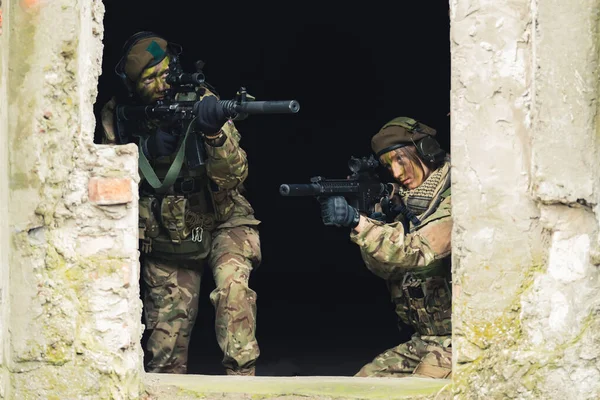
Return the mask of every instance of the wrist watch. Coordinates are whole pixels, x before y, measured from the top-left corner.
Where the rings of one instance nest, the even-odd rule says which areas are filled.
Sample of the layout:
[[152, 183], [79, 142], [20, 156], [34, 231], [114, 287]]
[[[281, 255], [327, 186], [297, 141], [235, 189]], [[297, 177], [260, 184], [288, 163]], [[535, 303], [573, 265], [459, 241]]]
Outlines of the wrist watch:
[[203, 135], [206, 143], [214, 147], [220, 147], [225, 143], [226, 137], [222, 129], [216, 135], [212, 136], [208, 136], [205, 134]]
[[215, 140], [221, 137], [224, 133], [222, 129], [220, 129], [216, 134], [212, 135], [210, 135], [204, 134], [204, 137], [209, 140]]

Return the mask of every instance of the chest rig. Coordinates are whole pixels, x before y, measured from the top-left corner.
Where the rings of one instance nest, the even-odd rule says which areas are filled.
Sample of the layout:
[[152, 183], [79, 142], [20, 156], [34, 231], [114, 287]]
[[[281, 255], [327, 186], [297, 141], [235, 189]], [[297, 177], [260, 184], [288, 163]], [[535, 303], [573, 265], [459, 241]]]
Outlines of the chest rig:
[[[451, 260], [448, 256], [427, 267], [404, 273], [401, 280], [388, 281], [388, 285], [397, 315], [403, 323], [413, 326], [420, 335], [440, 336], [451, 335], [452, 330], [451, 321], [452, 302], [451, 279]], [[450, 188], [445, 188], [449, 181], [449, 175], [438, 180], [438, 195], [430, 199], [430, 203], [417, 217], [424, 225], [448, 214], [436, 212], [439, 204], [452, 194]], [[417, 225], [410, 224], [410, 231], [419, 230], [421, 222]]]
[[401, 281], [388, 281], [388, 285], [395, 308], [396, 313], [402, 322], [413, 327], [420, 335], [439, 336], [451, 335], [452, 331], [451, 319], [452, 301], [450, 270], [450, 260], [448, 256], [427, 274], [406, 273]]
[[[169, 126], [169, 133], [178, 137], [178, 147], [176, 152], [171, 156], [148, 160], [139, 145], [157, 130], [159, 122], [154, 120], [138, 119], [127, 121], [118, 121], [117, 130], [120, 141], [135, 137], [138, 143], [139, 155], [139, 167], [141, 178], [139, 208], [139, 229], [140, 253], [167, 260], [198, 260], [206, 258], [210, 250], [211, 242], [211, 232], [216, 226], [212, 183], [206, 174], [206, 154], [202, 137], [194, 132], [194, 120], [188, 120]], [[177, 101], [194, 101], [203, 95], [204, 91], [194, 93], [183, 93], [178, 95]], [[119, 111], [117, 106], [116, 115], [118, 119]]]
[[[384, 125], [372, 140], [372, 147], [377, 157], [406, 146], [415, 146], [418, 158], [432, 169], [431, 175], [415, 189], [410, 191], [398, 186], [396, 194], [382, 199], [380, 204], [386, 223], [398, 222], [402, 224], [404, 235], [419, 231], [439, 219], [449, 217], [451, 212], [447, 206], [438, 210], [442, 201], [450, 195], [449, 163], [443, 163], [447, 157], [445, 152], [434, 138], [436, 130], [409, 117], [397, 117]], [[419, 335], [446, 336], [451, 334], [451, 281], [450, 258], [446, 257], [431, 262], [423, 267], [401, 270], [386, 281], [399, 318], [403, 323], [414, 327]], [[401, 245], [410, 246], [400, 237]]]

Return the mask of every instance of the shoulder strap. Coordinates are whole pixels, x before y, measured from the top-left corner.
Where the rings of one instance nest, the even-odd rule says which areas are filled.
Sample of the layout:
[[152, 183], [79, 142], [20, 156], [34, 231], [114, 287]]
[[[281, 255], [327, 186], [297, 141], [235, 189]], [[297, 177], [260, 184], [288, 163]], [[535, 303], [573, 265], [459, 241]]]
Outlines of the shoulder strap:
[[185, 156], [185, 150], [188, 137], [195, 119], [195, 117], [189, 125], [185, 135], [181, 143], [176, 156], [167, 173], [163, 182], [161, 182], [147, 159], [140, 146], [138, 146], [139, 154], [139, 167], [144, 177], [150, 185], [154, 188], [157, 193], [165, 193], [168, 189], [175, 181], [179, 175]]
[[451, 194], [451, 187], [449, 187], [442, 193], [441, 193], [440, 197], [442, 197], [444, 199], [450, 196]]

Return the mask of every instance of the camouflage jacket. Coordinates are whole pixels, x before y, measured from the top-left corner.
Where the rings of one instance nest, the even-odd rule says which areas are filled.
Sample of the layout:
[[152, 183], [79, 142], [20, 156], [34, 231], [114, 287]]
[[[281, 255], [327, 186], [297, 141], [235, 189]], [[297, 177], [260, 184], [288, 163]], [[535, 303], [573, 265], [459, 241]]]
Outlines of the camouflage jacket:
[[[214, 147], [204, 143], [207, 157], [206, 166], [194, 170], [187, 168], [184, 162], [179, 177], [208, 178], [214, 185], [208, 185], [206, 190], [212, 200], [217, 225], [216, 228], [235, 227], [240, 225], [258, 225], [260, 221], [254, 217], [254, 211], [247, 199], [240, 192], [243, 190], [243, 184], [248, 174], [248, 163], [245, 151], [239, 145], [241, 136], [231, 119], [221, 127], [226, 137], [226, 139], [222, 146]], [[115, 97], [105, 104], [100, 114], [103, 126], [103, 144], [117, 144], [114, 125], [114, 109], [116, 105]], [[149, 161], [160, 179], [163, 179], [169, 167], [173, 161], [175, 154], [172, 157], [162, 157], [153, 161]], [[140, 170], [140, 184], [143, 184], [144, 179]], [[201, 98], [208, 95], [215, 95], [206, 89], [206, 93]], [[208, 189], [208, 186], [212, 186], [212, 189]]]
[[394, 222], [388, 224], [368, 218], [366, 226], [359, 233], [352, 231], [351, 240], [360, 246], [361, 255], [367, 267], [375, 274], [386, 280], [399, 318], [405, 323], [411, 325], [422, 335], [442, 336], [451, 334], [451, 292], [450, 263], [452, 220], [451, 213], [451, 198], [449, 184], [451, 165], [447, 162], [441, 166], [442, 176], [427, 210], [419, 216], [421, 223], [415, 227], [412, 223], [403, 225], [403, 215], [399, 215]]

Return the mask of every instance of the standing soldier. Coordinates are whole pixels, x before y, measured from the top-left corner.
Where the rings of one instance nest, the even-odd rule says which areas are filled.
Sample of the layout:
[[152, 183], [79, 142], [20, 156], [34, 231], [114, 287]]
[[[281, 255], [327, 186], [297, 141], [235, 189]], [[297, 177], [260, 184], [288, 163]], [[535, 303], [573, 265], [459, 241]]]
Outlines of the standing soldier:
[[[355, 376], [364, 377], [405, 377], [413, 374], [436, 378], [449, 378], [452, 372], [451, 331], [451, 272], [450, 263], [452, 222], [451, 209], [449, 156], [442, 150], [434, 138], [435, 130], [410, 118], [398, 117], [386, 124], [372, 139], [372, 149], [382, 165], [388, 169], [398, 184], [398, 192], [392, 196], [389, 203], [382, 202], [383, 212], [367, 217], [348, 204], [344, 197], [335, 196], [321, 199], [321, 214], [325, 225], [352, 227], [350, 237], [360, 248], [362, 257], [368, 269], [378, 276], [386, 280], [399, 319], [414, 328], [415, 332], [410, 340], [384, 352], [362, 368]], [[387, 224], [376, 217], [385, 214], [391, 216], [397, 209], [402, 211]]]
[[113, 122], [117, 104], [148, 105], [167, 98], [172, 88], [168, 82], [169, 72], [177, 63], [182, 48], [151, 32], [138, 32], [124, 44], [122, 57], [115, 69], [128, 90], [129, 99], [113, 98], [102, 108], [103, 144], [137, 143], [139, 149], [141, 182], [139, 207], [141, 270], [144, 286], [143, 299], [146, 328], [148, 332], [146, 372], [173, 373], [186, 373], [190, 335], [196, 319], [202, 270], [207, 264], [212, 271], [217, 288], [209, 296], [216, 313], [215, 329], [218, 343], [224, 354], [223, 365], [228, 375], [254, 375], [259, 349], [255, 335], [256, 321], [256, 293], [248, 287], [249, 275], [261, 262], [260, 240], [253, 208], [242, 194], [242, 185], [248, 174], [248, 165], [245, 151], [239, 145], [240, 135], [234, 124], [218, 105], [216, 92], [209, 84], [201, 83], [192, 92], [176, 93], [176, 100], [196, 101], [195, 120], [182, 127], [170, 121], [135, 120], [122, 127]]

